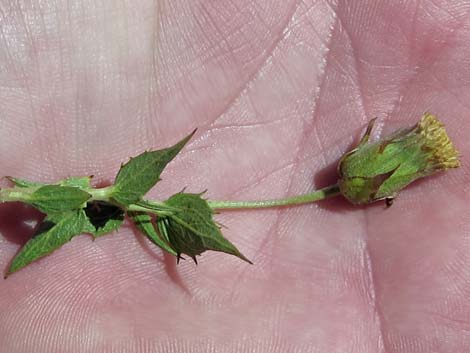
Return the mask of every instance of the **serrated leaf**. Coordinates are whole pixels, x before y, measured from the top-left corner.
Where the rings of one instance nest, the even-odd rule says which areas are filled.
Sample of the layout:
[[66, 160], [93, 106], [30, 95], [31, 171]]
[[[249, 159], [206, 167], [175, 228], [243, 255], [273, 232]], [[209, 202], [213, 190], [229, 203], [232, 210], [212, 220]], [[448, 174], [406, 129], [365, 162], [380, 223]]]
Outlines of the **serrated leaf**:
[[158, 234], [152, 221], [151, 216], [146, 213], [142, 212], [128, 212], [127, 214], [136, 227], [140, 231], [151, 241], [165, 251], [175, 256], [178, 254], [174, 251], [169, 244], [167, 239], [162, 239], [163, 234]]
[[206, 201], [202, 198], [200, 194], [193, 194], [181, 192], [170, 197], [165, 203], [173, 208], [178, 209], [173, 214], [165, 218], [165, 227], [170, 244], [176, 251], [179, 259], [180, 254], [187, 254], [196, 261], [196, 256], [207, 250], [219, 251], [234, 255], [245, 261], [251, 263], [231, 242], [224, 238], [219, 228], [212, 218], [213, 212]]
[[13, 260], [8, 271], [8, 274], [15, 272], [35, 261], [51, 253], [72, 239], [73, 237], [82, 233], [87, 220], [83, 210], [79, 210], [58, 215], [55, 215], [51, 217], [47, 217], [40, 225], [35, 235], [26, 243]]
[[91, 184], [90, 183], [91, 179], [90, 175], [85, 177], [70, 177], [66, 179], [60, 181], [56, 183], [57, 185], [64, 186], [76, 187], [80, 189], [87, 189], [91, 188]]
[[96, 238], [111, 232], [117, 229], [122, 225], [124, 218], [124, 211], [120, 208], [107, 202], [99, 201], [95, 201], [93, 202], [89, 202], [84, 210], [86, 216], [88, 220], [86, 231]]
[[160, 179], [160, 174], [166, 166], [180, 151], [196, 131], [193, 131], [191, 134], [173, 146], [162, 150], [144, 152], [123, 165], [116, 177], [113, 189], [112, 198], [119, 203], [126, 206], [139, 201]]
[[21, 188], [34, 187], [38, 187], [46, 185], [47, 184], [36, 183], [38, 182], [32, 182], [24, 179], [12, 177], [10, 176], [6, 176], [7, 179], [11, 181], [14, 185]]
[[83, 207], [85, 203], [91, 196], [90, 194], [75, 187], [55, 185], [47, 185], [41, 187], [32, 193], [25, 202], [29, 203], [44, 213], [58, 213], [78, 209]]

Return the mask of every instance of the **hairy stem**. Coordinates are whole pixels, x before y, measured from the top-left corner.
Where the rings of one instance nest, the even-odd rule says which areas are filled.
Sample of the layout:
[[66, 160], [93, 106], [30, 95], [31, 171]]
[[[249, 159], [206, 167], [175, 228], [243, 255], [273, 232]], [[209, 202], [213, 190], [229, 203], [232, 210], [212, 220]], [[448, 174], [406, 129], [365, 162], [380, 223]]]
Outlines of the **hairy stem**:
[[90, 200], [88, 201], [101, 201], [108, 202], [111, 196], [113, 189], [112, 185], [107, 187], [99, 188], [92, 188], [84, 190], [84, 191], [88, 192], [91, 196]]
[[215, 210], [251, 209], [267, 208], [287, 206], [299, 205], [318, 201], [336, 196], [340, 194], [339, 188], [336, 184], [315, 191], [311, 193], [302, 195], [279, 199], [252, 201], [216, 201], [212, 200], [208, 201], [210, 207]]
[[32, 187], [30, 188], [9, 188], [1, 189], [0, 192], [0, 202], [13, 202], [17, 201], [22, 202], [28, 199], [29, 195], [30, 195], [38, 188]]
[[[214, 210], [256, 209], [299, 205], [318, 201], [336, 196], [340, 194], [339, 188], [336, 184], [312, 192], [307, 194], [278, 199], [251, 201], [230, 201], [208, 200], [209, 206]], [[171, 215], [174, 209], [161, 201], [155, 200], [143, 200], [125, 207], [128, 211], [149, 212], [162, 216]], [[27, 202], [28, 198], [38, 187], [16, 188], [4, 189], [0, 189], [0, 202], [9, 202], [14, 201]], [[86, 189], [85, 191], [92, 195], [88, 202], [95, 201], [100, 201], [114, 203], [111, 198], [112, 192], [112, 186], [98, 189]]]

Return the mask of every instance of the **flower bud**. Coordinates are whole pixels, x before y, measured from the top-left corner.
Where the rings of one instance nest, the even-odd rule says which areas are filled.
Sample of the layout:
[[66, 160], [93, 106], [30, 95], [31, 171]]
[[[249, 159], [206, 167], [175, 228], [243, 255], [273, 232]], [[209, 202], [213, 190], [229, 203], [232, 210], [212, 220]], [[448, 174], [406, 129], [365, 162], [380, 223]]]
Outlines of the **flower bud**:
[[395, 132], [390, 136], [373, 143], [368, 142], [375, 119], [370, 122], [366, 132], [358, 146], [344, 155], [338, 165], [339, 180], [338, 185], [343, 196], [354, 204], [365, 204], [385, 199], [389, 205], [398, 192], [412, 182], [420, 178], [451, 168], [456, 168], [460, 166], [457, 152], [449, 138], [442, 123], [433, 115], [425, 113], [419, 122], [413, 127]]

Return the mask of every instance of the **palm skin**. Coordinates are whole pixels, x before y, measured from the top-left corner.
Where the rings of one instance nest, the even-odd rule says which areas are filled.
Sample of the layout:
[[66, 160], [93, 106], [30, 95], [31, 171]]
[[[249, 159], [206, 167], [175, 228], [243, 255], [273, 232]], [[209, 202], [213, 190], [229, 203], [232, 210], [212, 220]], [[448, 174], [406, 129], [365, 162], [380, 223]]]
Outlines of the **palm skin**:
[[[67, 176], [94, 174], [97, 184], [110, 184], [122, 162], [146, 149], [169, 146], [198, 126], [197, 135], [164, 172], [162, 181], [148, 195], [161, 199], [185, 187], [193, 193], [207, 189], [211, 199], [263, 199], [301, 194], [335, 181], [334, 163], [357, 141], [369, 118], [380, 117], [374, 134], [414, 124], [426, 109], [441, 117], [462, 156], [462, 168], [418, 183], [402, 192], [389, 210], [382, 204], [354, 208], [341, 199], [299, 207], [268, 210], [228, 212], [216, 216], [226, 227], [223, 232], [254, 263], [254, 267], [222, 253], [205, 252], [197, 265], [163, 255], [129, 227], [92, 242], [88, 236], [77, 237], [55, 253], [0, 282], [0, 351], [10, 353], [37, 352], [380, 352], [387, 353], [468, 352], [470, 348], [470, 235], [468, 140], [467, 102], [470, 97], [470, 6], [464, 1], [315, 1], [273, 0], [107, 1], [3, 1], [0, 5], [0, 58], [1, 166], [2, 174], [50, 182]], [[22, 241], [15, 237], [32, 233], [24, 223], [30, 214], [19, 206], [1, 206], [0, 268], [5, 269]]]

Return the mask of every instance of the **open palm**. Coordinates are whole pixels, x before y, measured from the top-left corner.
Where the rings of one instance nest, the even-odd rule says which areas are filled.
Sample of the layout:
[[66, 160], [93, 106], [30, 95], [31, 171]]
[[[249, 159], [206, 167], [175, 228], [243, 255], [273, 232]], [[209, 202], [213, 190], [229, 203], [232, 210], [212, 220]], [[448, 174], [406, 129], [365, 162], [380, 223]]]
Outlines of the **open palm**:
[[[187, 260], [176, 266], [175, 259], [162, 254], [128, 226], [95, 241], [86, 236], [77, 237], [55, 253], [0, 282], [0, 353], [114, 352], [380, 352], [389, 353], [468, 352], [470, 348], [470, 212], [468, 116], [470, 96], [470, 4], [465, 1], [326, 1], [264, 0], [22, 1], [4, 0], [0, 5], [0, 174], [50, 182], [67, 176], [94, 174], [97, 185], [111, 183], [122, 161], [145, 150], [166, 147], [198, 127], [195, 137], [167, 169], [149, 196], [161, 199], [186, 187], [191, 193], [206, 190], [211, 199], [264, 199], [304, 193], [335, 181], [335, 162], [356, 142], [368, 120], [379, 116], [375, 137], [383, 131], [416, 123], [424, 110], [438, 114], [462, 155], [462, 168], [428, 180], [401, 193], [390, 210], [379, 204], [367, 207], [353, 207], [339, 199], [306, 206], [273, 210], [226, 212], [216, 218], [225, 225], [224, 234], [255, 264], [251, 266], [226, 254], [206, 252], [199, 260], [199, 267]], [[32, 232], [27, 220], [38, 217], [18, 205], [1, 205], [0, 268], [5, 269], [19, 247]]]

